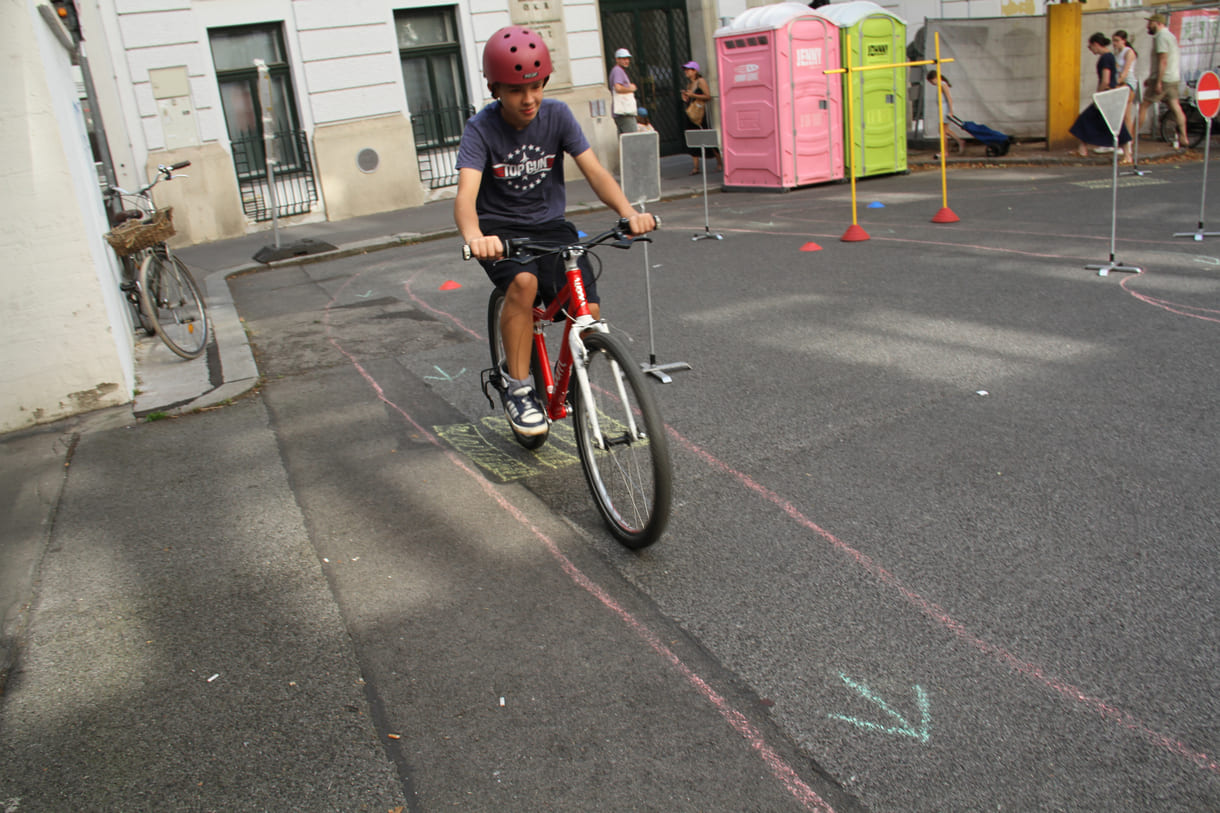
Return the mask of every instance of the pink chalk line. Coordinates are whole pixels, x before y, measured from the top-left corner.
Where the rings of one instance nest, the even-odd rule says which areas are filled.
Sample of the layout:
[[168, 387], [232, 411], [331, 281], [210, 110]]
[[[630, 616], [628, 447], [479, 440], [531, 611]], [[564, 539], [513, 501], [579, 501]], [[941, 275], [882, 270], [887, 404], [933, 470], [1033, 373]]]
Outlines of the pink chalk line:
[[[335, 339], [330, 323], [331, 307], [341, 294], [359, 275], [355, 275], [340, 287], [325, 307], [323, 323], [330, 343], [347, 359], [375, 392], [379, 400], [396, 412], [444, 455], [449, 462], [469, 477], [497, 504], [538, 539], [572, 581], [595, 598], [645, 641], [649, 647], [666, 661], [702, 696], [709, 702], [764, 762], [774, 777], [808, 810], [818, 813], [834, 813], [834, 809], [818, 795], [766, 741], [762, 733], [722, 695], [697, 674], [650, 629], [578, 568], [558, 547], [559, 546], [484, 477], [397, 404], [387, 397], [382, 387], [354, 357]], [[450, 314], [428, 307], [431, 312], [446, 316], [459, 327], [477, 338], [481, 338]], [[404, 284], [411, 299], [420, 302], [411, 291], [409, 281]]]
[[1132, 289], [1128, 284], [1132, 281], [1139, 278], [1133, 276], [1124, 278], [1120, 284], [1125, 291], [1138, 300], [1178, 315], [1207, 321], [1220, 323], [1220, 311], [1191, 305], [1176, 303], [1141, 293]]

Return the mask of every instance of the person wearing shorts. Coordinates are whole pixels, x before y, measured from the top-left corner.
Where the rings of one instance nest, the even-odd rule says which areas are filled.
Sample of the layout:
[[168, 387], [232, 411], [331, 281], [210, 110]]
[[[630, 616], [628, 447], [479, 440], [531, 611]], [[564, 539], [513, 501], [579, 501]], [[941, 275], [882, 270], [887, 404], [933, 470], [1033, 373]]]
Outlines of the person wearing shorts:
[[1159, 13], [1147, 17], [1147, 31], [1153, 38], [1153, 43], [1149, 75], [1145, 82], [1144, 91], [1139, 110], [1139, 127], [1142, 129], [1147, 110], [1153, 103], [1164, 102], [1173, 114], [1177, 127], [1178, 147], [1184, 149], [1188, 144], [1186, 120], [1179, 101], [1180, 69], [1180, 55], [1177, 41], [1166, 25], [1165, 17]]
[[[565, 281], [562, 260], [556, 256], [524, 264], [494, 262], [503, 256], [502, 238], [525, 237], [535, 241], [569, 244], [577, 241], [577, 229], [565, 219], [564, 155], [570, 155], [600, 200], [628, 222], [633, 235], [655, 230], [654, 216], [634, 210], [616, 181], [597, 158], [569, 107], [562, 101], [543, 98], [543, 90], [553, 70], [548, 48], [538, 32], [521, 26], [506, 26], [493, 34], [484, 48], [483, 70], [493, 101], [467, 122], [460, 144], [456, 163], [460, 176], [454, 207], [455, 222], [473, 257], [479, 260], [492, 282], [506, 294], [500, 328], [505, 352], [504, 387], [501, 394], [507, 417], [520, 435], [543, 435], [549, 427], [530, 380], [534, 304], [538, 297], [554, 297]], [[580, 265], [593, 317], [600, 318], [599, 299], [587, 257]]]

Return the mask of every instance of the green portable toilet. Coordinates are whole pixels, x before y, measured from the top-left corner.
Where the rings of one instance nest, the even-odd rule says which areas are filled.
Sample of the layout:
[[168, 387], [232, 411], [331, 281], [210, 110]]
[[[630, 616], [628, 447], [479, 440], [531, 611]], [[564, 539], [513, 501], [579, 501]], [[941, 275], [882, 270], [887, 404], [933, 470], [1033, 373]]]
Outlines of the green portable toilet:
[[[850, 141], [855, 154], [856, 178], [907, 171], [907, 122], [906, 87], [907, 67], [844, 73], [844, 97], [849, 93], [855, 133], [849, 133], [846, 98], [843, 106], [845, 142]], [[861, 67], [906, 62], [906, 22], [870, 0], [853, 0], [820, 7], [813, 12], [832, 21], [840, 30], [843, 67]], [[850, 154], [844, 149], [845, 174], [850, 174]]]

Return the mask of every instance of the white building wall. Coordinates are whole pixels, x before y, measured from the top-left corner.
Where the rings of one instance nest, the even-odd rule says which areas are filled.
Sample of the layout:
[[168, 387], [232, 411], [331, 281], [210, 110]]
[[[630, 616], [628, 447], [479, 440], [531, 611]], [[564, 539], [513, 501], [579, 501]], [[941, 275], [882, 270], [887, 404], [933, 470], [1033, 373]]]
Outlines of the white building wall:
[[299, 93], [311, 109], [315, 123], [326, 124], [406, 112], [405, 92], [402, 83], [392, 10], [386, 0], [351, 0], [343, 3], [342, 13], [337, 15], [334, 0], [294, 0], [293, 8], [303, 74]]
[[131, 400], [134, 383], [131, 330], [118, 289], [117, 263], [101, 238], [106, 226], [68, 52], [31, 0], [4, 0], [5, 12], [0, 34], [0, 51], [6, 55], [6, 80], [0, 84], [0, 154], [4, 154], [4, 193], [0, 198], [0, 250], [6, 261], [0, 267], [0, 282], [5, 294], [0, 304], [0, 431], [8, 431]]
[[[126, 141], [116, 148], [120, 185], [131, 189], [146, 181], [149, 168], [158, 164], [191, 159], [192, 181], [157, 188], [159, 202], [180, 208], [179, 243], [232, 236], [267, 228], [242, 214], [231, 166], [231, 154], [208, 38], [210, 28], [269, 23], [281, 23], [300, 127], [311, 138], [320, 197], [311, 214], [297, 216], [299, 220], [353, 216], [355, 201], [380, 210], [416, 205], [454, 190], [427, 190], [419, 180], [394, 22], [395, 11], [446, 5], [435, 0], [89, 0], [86, 18], [99, 32], [101, 49], [115, 64], [98, 96], [111, 141]], [[597, 0], [567, 0], [553, 32], [561, 75], [548, 92], [570, 103], [603, 161], [612, 165], [617, 159], [611, 118], [594, 116], [588, 102], [606, 95], [607, 64], [601, 45]], [[481, 73], [481, 49], [492, 32], [512, 21], [520, 0], [460, 0], [457, 9], [469, 103], [477, 108], [490, 101]], [[185, 142], [181, 130], [167, 134], [165, 101], [156, 99], [149, 71], [182, 67], [188, 75], [193, 125]], [[375, 178], [353, 175], [352, 158], [362, 147], [374, 147], [385, 159]], [[213, 198], [211, 202], [198, 200], [200, 192]]]

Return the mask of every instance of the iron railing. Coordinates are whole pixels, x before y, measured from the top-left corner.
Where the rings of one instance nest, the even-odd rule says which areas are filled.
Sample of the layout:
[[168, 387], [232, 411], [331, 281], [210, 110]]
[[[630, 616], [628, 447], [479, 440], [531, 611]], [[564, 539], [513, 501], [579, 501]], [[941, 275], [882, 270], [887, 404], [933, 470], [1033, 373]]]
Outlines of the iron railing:
[[461, 107], [436, 109], [412, 115], [411, 120], [421, 181], [431, 189], [456, 185], [458, 178], [456, 163], [459, 142], [466, 122], [474, 113], [474, 107]]
[[[276, 214], [281, 217], [308, 213], [318, 198], [307, 134], [301, 130], [291, 130], [274, 134], [273, 150], [278, 160], [274, 168]], [[231, 144], [235, 168], [244, 213], [259, 222], [272, 219], [272, 204], [266, 163], [265, 142], [259, 134], [250, 135], [232, 140]]]

